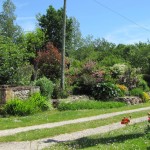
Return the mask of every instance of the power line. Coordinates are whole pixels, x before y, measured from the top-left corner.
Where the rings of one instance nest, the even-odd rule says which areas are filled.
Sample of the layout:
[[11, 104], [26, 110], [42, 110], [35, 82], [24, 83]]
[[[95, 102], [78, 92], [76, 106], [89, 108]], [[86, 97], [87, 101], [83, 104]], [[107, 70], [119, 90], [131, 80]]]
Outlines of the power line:
[[92, 0], [94, 1], [101, 6], [110, 11], [116, 14], [126, 20], [132, 23], [133, 24], [134, 24], [140, 28], [141, 28], [146, 31], [150, 32], [150, 30], [149, 29], [145, 27], [140, 25], [134, 21], [127, 17], [118, 12], [107, 6], [96, 0]]

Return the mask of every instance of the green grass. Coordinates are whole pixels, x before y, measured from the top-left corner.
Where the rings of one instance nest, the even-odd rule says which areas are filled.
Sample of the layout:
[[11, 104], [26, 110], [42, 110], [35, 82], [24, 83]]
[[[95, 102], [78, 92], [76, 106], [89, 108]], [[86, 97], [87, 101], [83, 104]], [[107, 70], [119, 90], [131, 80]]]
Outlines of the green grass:
[[117, 108], [121, 107], [126, 106], [126, 104], [121, 102], [114, 102], [108, 101], [110, 102], [103, 102], [95, 101], [89, 100], [91, 101], [76, 101], [71, 103], [70, 101], [70, 103], [62, 102], [59, 104], [58, 109], [59, 110], [63, 111], [64, 110], [76, 110], [91, 109], [106, 109], [113, 108]]
[[132, 116], [132, 118], [136, 118], [140, 117], [145, 116], [147, 115], [147, 111], [142, 111], [139, 113], [140, 112], [136, 112], [124, 115], [120, 115], [105, 119], [99, 120], [91, 121], [84, 123], [80, 123], [68, 125], [60, 126], [62, 127], [57, 127], [49, 129], [45, 129], [30, 131], [22, 133], [19, 133], [15, 135], [10, 136], [0, 137], [0, 142], [18, 141], [29, 141], [43, 138], [48, 137], [50, 137], [66, 133], [69, 133], [79, 131], [90, 128], [94, 128], [109, 124], [117, 122], [120, 122], [123, 117], [126, 116]]
[[84, 110], [60, 111], [54, 110], [40, 113], [28, 116], [22, 117], [8, 117], [0, 118], [0, 130], [8, 129], [13, 128], [29, 126], [41, 124], [47, 123], [56, 122], [67, 120], [80, 118], [92, 116], [103, 114], [125, 110], [135, 109], [139, 108], [146, 107], [150, 106], [149, 102], [144, 104], [135, 105], [120, 107], [122, 108], [101, 109], [89, 110]]
[[140, 123], [133, 125], [124, 127], [124, 128], [112, 131], [107, 133], [94, 136], [86, 137], [70, 142], [62, 143], [54, 145], [47, 149], [44, 150], [77, 150], [75, 149], [86, 150], [150, 150], [150, 126], [149, 129], [149, 133], [147, 133], [144, 131], [148, 128], [147, 124], [149, 124], [146, 122], [142, 122], [144, 123]]

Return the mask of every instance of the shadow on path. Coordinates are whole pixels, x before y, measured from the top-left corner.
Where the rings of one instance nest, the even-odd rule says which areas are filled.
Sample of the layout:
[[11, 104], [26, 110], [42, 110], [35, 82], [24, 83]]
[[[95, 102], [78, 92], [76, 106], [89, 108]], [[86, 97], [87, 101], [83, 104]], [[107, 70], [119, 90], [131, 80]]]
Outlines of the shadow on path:
[[[65, 143], [65, 145], [66, 145], [71, 148], [77, 147], [74, 145], [77, 145], [78, 149], [81, 149], [95, 146], [99, 144], [106, 144], [119, 143], [123, 143], [127, 140], [130, 140], [142, 137], [146, 134], [142, 133], [138, 133], [136, 134], [129, 134], [116, 136], [103, 138], [103, 137], [93, 139], [91, 138], [86, 137], [82, 138], [81, 138], [70, 143]], [[147, 147], [147, 150], [150, 150], [150, 147]]]

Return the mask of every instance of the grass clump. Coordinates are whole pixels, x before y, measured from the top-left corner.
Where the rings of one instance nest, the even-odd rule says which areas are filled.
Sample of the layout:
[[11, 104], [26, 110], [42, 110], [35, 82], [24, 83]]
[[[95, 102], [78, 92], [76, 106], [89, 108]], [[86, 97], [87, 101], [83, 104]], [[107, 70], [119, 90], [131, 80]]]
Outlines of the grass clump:
[[76, 101], [74, 102], [68, 102], [70, 103], [61, 102], [58, 107], [58, 110], [75, 110], [90, 109], [103, 109], [116, 108], [125, 106], [127, 104], [120, 102], [106, 102], [90, 101]]
[[40, 95], [40, 93], [34, 93], [29, 99], [25, 101], [18, 99], [11, 100], [7, 102], [3, 109], [4, 113], [5, 114], [17, 116], [24, 116], [35, 113], [35, 112], [44, 111], [48, 110], [51, 106], [48, 102], [46, 98]]

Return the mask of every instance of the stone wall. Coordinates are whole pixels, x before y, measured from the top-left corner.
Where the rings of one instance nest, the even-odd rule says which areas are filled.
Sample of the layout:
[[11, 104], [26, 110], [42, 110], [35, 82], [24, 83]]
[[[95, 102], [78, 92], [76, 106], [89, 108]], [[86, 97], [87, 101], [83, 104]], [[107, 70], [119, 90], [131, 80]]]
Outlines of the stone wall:
[[121, 97], [115, 98], [115, 100], [120, 102], [124, 102], [130, 105], [134, 105], [137, 104], [142, 103], [142, 99], [138, 97], [134, 96], [124, 96], [126, 97]]
[[30, 95], [36, 92], [40, 92], [40, 88], [36, 86], [16, 86], [12, 87], [14, 86], [5, 85], [1, 85], [0, 88], [0, 104], [5, 104], [6, 102], [7, 101], [11, 99], [18, 98], [23, 100], [27, 99]]

